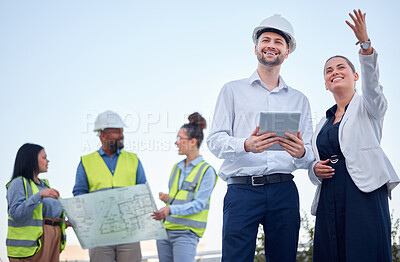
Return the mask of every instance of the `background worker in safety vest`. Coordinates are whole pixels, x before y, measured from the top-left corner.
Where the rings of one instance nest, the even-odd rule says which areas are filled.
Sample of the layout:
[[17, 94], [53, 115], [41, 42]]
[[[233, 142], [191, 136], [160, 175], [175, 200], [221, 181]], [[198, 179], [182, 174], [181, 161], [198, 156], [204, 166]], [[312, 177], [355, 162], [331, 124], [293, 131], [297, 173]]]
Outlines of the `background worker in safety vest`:
[[[275, 262], [296, 261], [296, 256], [300, 223], [298, 192], [291, 173], [300, 168], [307, 169], [314, 157], [310, 144], [312, 133], [312, 121], [308, 99], [300, 92], [288, 86], [280, 75], [281, 64], [295, 49], [296, 43], [292, 25], [280, 15], [275, 15], [264, 20], [253, 30], [253, 41], [255, 45], [255, 54], [258, 60], [258, 69], [248, 78], [230, 82], [224, 85], [217, 100], [212, 127], [207, 142], [210, 151], [218, 157], [224, 160], [218, 175], [229, 185], [224, 201], [222, 261], [254, 261], [256, 240], [259, 224], [262, 224], [265, 232], [265, 252], [267, 261]], [[258, 134], [259, 116], [262, 111], [302, 112], [298, 135], [285, 133], [290, 139], [278, 137], [273, 133]], [[267, 149], [277, 144], [284, 150], [273, 151]]]
[[153, 213], [153, 218], [157, 220], [165, 219], [164, 223], [168, 236], [168, 240], [158, 240], [157, 245], [159, 262], [189, 262], [194, 261], [196, 253], [197, 244], [204, 233], [206, 226], [211, 194], [215, 185], [217, 178], [215, 170], [207, 163], [203, 159], [199, 153], [199, 149], [204, 137], [202, 129], [206, 128], [206, 122], [204, 118], [196, 112], [189, 116], [189, 123], [182, 126], [178, 133], [177, 138], [175, 143], [179, 149], [179, 155], [187, 155], [185, 159], [174, 165], [169, 182], [169, 194], [159, 193], [159, 198], [168, 205]]
[[[56, 189], [51, 189], [47, 180], [38, 178], [38, 174], [47, 172], [49, 160], [43, 147], [35, 144], [24, 144], [18, 151], [15, 161], [12, 179], [6, 186], [7, 190], [8, 212], [8, 233], [6, 242], [7, 248], [7, 255], [11, 261], [35, 261], [58, 262], [60, 253], [64, 249], [66, 242], [65, 228], [66, 228], [65, 216], [62, 207], [58, 201], [59, 193]], [[67, 226], [71, 226], [69, 222]]]
[[[87, 193], [102, 190], [106, 190], [119, 187], [124, 187], [146, 183], [146, 177], [141, 162], [135, 154], [122, 150], [124, 146], [123, 141], [124, 137], [123, 132], [125, 125], [121, 117], [113, 111], [105, 111], [96, 118], [93, 131], [98, 132], [102, 146], [98, 151], [82, 157], [77, 170], [75, 185], [73, 189], [73, 195], [76, 196]], [[141, 261], [141, 257], [140, 242], [131, 243], [116, 245], [97, 247], [89, 250], [90, 261], [109, 262]]]

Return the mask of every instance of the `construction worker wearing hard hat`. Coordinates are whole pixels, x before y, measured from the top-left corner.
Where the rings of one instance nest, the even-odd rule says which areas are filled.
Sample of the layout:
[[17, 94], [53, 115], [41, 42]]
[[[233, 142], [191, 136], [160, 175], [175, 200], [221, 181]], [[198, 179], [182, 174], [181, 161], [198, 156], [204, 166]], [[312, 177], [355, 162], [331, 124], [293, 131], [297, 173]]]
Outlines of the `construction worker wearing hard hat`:
[[[314, 158], [310, 143], [313, 130], [311, 112], [308, 99], [302, 93], [286, 84], [280, 74], [281, 65], [296, 48], [295, 34], [292, 25], [280, 15], [274, 15], [264, 20], [254, 29], [252, 37], [255, 45], [255, 54], [258, 60], [257, 70], [248, 78], [234, 81], [225, 84], [220, 92], [215, 108], [214, 119], [207, 142], [210, 151], [224, 161], [219, 171], [219, 175], [229, 186], [224, 200], [223, 225], [222, 261], [254, 261], [256, 240], [259, 224], [263, 225], [265, 236], [265, 254], [267, 261], [275, 262], [296, 261], [296, 257], [300, 223], [298, 192], [291, 173], [298, 169], [307, 169]], [[290, 139], [277, 137], [275, 132], [259, 134], [259, 119], [261, 111], [301, 112], [299, 131], [297, 135], [285, 133]], [[268, 149], [278, 143], [282, 150], [274, 151]]]
[[[94, 131], [99, 133], [101, 144], [101, 148], [97, 151], [82, 157], [77, 170], [75, 185], [73, 189], [73, 195], [75, 196], [92, 192], [120, 187], [124, 187], [146, 183], [146, 177], [141, 162], [135, 154], [122, 150], [124, 146], [123, 139], [124, 139], [123, 130], [125, 125], [121, 117], [113, 111], [106, 111], [98, 115], [95, 121]], [[140, 243], [132, 243], [108, 246], [97, 247], [89, 250], [90, 261], [99, 262], [114, 262], [141, 261], [141, 256]]]

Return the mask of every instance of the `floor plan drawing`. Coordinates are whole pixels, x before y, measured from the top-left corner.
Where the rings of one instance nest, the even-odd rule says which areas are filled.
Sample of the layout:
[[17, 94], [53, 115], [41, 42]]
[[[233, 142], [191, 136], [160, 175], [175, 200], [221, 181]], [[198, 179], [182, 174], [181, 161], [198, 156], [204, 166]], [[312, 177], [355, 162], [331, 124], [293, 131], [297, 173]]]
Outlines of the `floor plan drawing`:
[[157, 209], [148, 184], [142, 184], [129, 187], [119, 188], [91, 193], [71, 198], [59, 200], [64, 209], [69, 221], [74, 225], [73, 228], [83, 249], [92, 248], [98, 246], [120, 244], [152, 239], [166, 239], [167, 235], [162, 222], [154, 220], [150, 215]]

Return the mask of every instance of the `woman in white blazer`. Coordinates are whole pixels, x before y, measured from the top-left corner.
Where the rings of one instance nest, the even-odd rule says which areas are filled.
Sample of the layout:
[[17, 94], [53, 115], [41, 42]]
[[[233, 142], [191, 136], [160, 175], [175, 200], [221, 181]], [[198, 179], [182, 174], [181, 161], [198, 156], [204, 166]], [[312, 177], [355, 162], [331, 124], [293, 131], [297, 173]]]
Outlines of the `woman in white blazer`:
[[333, 94], [336, 104], [327, 111], [325, 116], [317, 126], [312, 141], [313, 149], [316, 159], [309, 171], [309, 176], [312, 182], [318, 186], [313, 203], [311, 213], [316, 216], [313, 256], [313, 262], [348, 261], [392, 261], [391, 246], [391, 234], [390, 215], [388, 205], [388, 197], [391, 191], [400, 181], [390, 162], [380, 146], [384, 116], [387, 109], [387, 102], [384, 96], [382, 87], [379, 83], [379, 76], [376, 51], [371, 47], [371, 42], [367, 34], [365, 20], [365, 14], [354, 10], [354, 15], [349, 14], [354, 23], [346, 22], [354, 32], [361, 47], [359, 58], [361, 66], [362, 86], [362, 95], [357, 94], [355, 90], [355, 83], [359, 80], [359, 76], [355, 71], [354, 65], [346, 58], [341, 56], [335, 56], [328, 59], [324, 68], [325, 87]]

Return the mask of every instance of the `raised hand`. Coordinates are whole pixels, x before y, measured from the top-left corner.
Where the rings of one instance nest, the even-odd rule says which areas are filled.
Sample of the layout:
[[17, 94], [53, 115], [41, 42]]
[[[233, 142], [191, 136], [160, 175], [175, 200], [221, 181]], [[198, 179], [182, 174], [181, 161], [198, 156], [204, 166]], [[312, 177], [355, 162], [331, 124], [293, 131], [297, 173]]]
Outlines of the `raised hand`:
[[[354, 14], [353, 16], [350, 12], [349, 14], [354, 23], [354, 25], [348, 21], [346, 19], [346, 24], [352, 29], [358, 41], [356, 44], [363, 43], [369, 40], [368, 33], [367, 35], [365, 16], [366, 18], [366, 13], [362, 13], [360, 9], [358, 11], [354, 10], [353, 9]], [[367, 50], [368, 53], [372, 53], [372, 48], [370, 47], [366, 50], [364, 50], [364, 54]]]
[[161, 192], [159, 192], [159, 199], [164, 202], [166, 202], [170, 199], [169, 195]]

